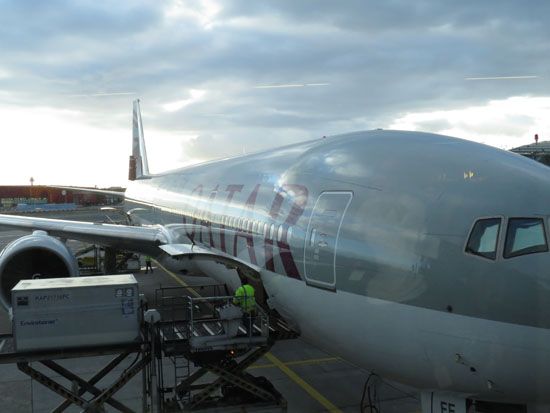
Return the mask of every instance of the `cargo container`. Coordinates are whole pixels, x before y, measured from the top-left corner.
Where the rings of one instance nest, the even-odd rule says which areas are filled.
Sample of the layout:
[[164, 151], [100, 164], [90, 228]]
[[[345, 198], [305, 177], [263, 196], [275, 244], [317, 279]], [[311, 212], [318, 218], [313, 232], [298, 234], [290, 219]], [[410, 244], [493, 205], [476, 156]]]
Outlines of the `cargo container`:
[[47, 350], [80, 347], [98, 346], [131, 342], [139, 339], [140, 325], [138, 282], [132, 274], [82, 277], [59, 278], [28, 280], [22, 280], [12, 290], [12, 327], [16, 351]]

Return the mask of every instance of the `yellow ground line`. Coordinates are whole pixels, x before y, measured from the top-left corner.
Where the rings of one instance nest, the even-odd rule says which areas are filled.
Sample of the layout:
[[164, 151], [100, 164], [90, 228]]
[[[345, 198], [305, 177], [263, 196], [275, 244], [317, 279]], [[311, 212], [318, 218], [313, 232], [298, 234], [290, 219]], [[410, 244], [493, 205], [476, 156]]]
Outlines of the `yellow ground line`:
[[[312, 365], [326, 363], [341, 361], [341, 358], [337, 357], [325, 357], [327, 358], [308, 359], [293, 361], [282, 363], [287, 366], [302, 365]], [[270, 368], [277, 367], [275, 364], [269, 363], [271, 364], [257, 364], [250, 367], [248, 369]]]
[[[297, 384], [301, 387], [313, 398], [326, 408], [330, 413], [343, 413], [339, 409], [315, 389], [293, 371], [286, 365], [312, 364], [330, 361], [335, 361], [340, 359], [336, 357], [289, 362], [285, 364], [271, 353], [269, 352], [264, 356], [273, 364], [269, 366], [273, 366], [278, 368]], [[155, 260], [153, 261], [177, 282], [181, 285], [189, 289], [192, 293], [198, 297], [201, 295], [197, 292], [175, 274], [167, 269], [161, 264]], [[259, 368], [262, 366], [254, 366], [251, 368]]]
[[[286, 363], [284, 363], [277, 358], [271, 353], [267, 353], [265, 357], [273, 364], [267, 365], [261, 365], [253, 366], [249, 368], [276, 367], [282, 371], [307, 392], [310, 396], [316, 400], [328, 410], [333, 413], [341, 413], [341, 411], [326, 398], [289, 368], [288, 365], [297, 365], [316, 364], [324, 362], [337, 361], [339, 357], [332, 357], [316, 359], [295, 361]], [[155, 263], [181, 285], [189, 289], [192, 293], [198, 297], [201, 295], [197, 292], [175, 274], [167, 269], [155, 259]]]
[[[308, 359], [304, 360], [292, 361], [284, 363], [284, 365], [288, 366], [297, 365], [306, 365], [319, 364], [327, 362], [333, 362], [341, 360], [339, 357], [325, 357], [327, 358]], [[198, 296], [200, 296], [195, 290], [189, 287], [189, 285], [182, 280], [175, 274], [166, 268], [156, 260], [152, 260], [168, 274], [177, 282], [184, 287], [189, 288], [192, 292]], [[275, 364], [271, 363], [272, 364], [254, 365], [247, 369], [251, 369], [268, 368], [277, 367]]]
[[196, 297], [201, 297], [201, 296], [196, 290], [191, 287], [177, 276], [177, 275], [166, 268], [156, 260], [153, 260], [157, 265], [169, 275], [178, 283], [189, 290]]
[[313, 398], [326, 408], [329, 412], [334, 413], [343, 413], [339, 409], [310, 385], [306, 382], [292, 370], [288, 367], [280, 360], [271, 353], [269, 352], [264, 356], [292, 380], [301, 387]]

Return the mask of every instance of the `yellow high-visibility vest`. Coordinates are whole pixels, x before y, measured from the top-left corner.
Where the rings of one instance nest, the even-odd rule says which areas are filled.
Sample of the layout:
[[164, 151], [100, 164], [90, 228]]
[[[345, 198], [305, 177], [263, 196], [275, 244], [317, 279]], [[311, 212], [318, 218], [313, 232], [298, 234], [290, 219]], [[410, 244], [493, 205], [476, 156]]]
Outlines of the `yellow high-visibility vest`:
[[254, 311], [256, 306], [255, 297], [254, 298], [255, 291], [253, 287], [248, 284], [244, 284], [235, 291], [235, 296], [233, 300], [233, 304], [240, 306], [244, 313], [250, 313]]

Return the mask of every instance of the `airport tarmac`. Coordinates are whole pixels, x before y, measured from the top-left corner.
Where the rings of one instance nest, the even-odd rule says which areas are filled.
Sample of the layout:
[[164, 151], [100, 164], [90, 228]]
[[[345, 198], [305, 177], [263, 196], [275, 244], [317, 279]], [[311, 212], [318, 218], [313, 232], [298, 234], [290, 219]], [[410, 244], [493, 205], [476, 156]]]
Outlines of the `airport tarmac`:
[[[292, 413], [305, 412], [359, 412], [365, 383], [370, 373], [358, 368], [299, 339], [278, 342], [269, 353], [249, 368], [248, 372], [256, 376], [265, 376], [285, 398], [288, 404], [287, 411]], [[0, 397], [2, 401], [2, 412], [51, 412], [63, 399], [19, 371], [16, 365], [0, 365]], [[389, 413], [420, 412], [419, 394], [372, 376], [369, 383], [375, 383], [376, 396], [380, 403], [375, 411]], [[159, 286], [163, 287], [202, 284], [213, 281], [206, 278], [172, 273], [155, 262], [154, 273], [145, 274], [143, 270], [134, 274], [139, 281], [140, 291], [148, 296], [149, 302], [153, 302], [152, 297]], [[115, 356], [103, 356], [63, 360], [59, 364], [87, 379], [91, 377]], [[139, 373], [118, 392], [115, 398], [137, 412], [142, 411], [142, 381]], [[92, 207], [78, 211], [41, 215], [46, 217], [92, 221], [105, 221], [105, 213]], [[99, 388], [105, 387], [134, 360], [130, 357], [98, 384]], [[0, 229], [0, 248], [26, 232]], [[3, 310], [0, 314], [0, 333], [11, 333], [11, 326], [7, 313]], [[31, 366], [40, 371], [47, 372], [50, 378], [60, 378], [54, 373], [35, 362]], [[107, 212], [111, 219], [120, 219], [116, 212]], [[66, 411], [77, 412], [82, 409], [74, 405]], [[79, 243], [70, 242], [69, 247], [75, 249], [79, 247]], [[239, 409], [238, 411], [259, 411], [252, 409]], [[117, 411], [108, 406], [105, 411]], [[281, 411], [270, 409], [264, 409], [260, 411]], [[372, 412], [367, 407], [364, 412]]]

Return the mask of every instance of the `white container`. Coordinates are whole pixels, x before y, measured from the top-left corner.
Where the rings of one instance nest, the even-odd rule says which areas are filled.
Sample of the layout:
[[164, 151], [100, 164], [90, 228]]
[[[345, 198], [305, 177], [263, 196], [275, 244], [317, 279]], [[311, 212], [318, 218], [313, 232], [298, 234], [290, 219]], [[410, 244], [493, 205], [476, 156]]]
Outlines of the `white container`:
[[22, 280], [12, 290], [12, 327], [16, 351], [43, 350], [94, 346], [132, 342], [139, 338], [139, 302], [138, 283], [132, 274], [100, 276]]

